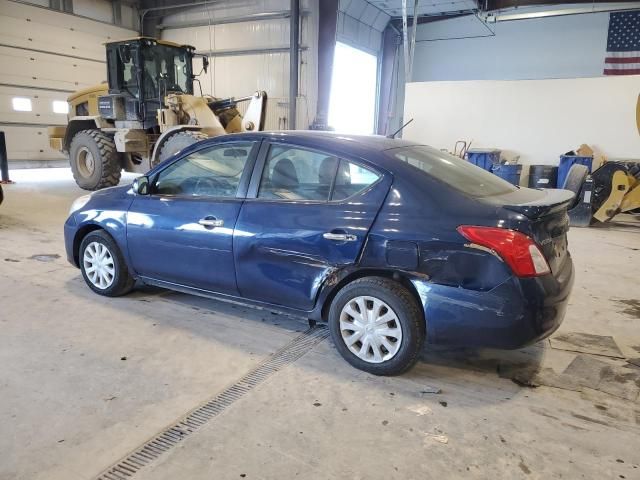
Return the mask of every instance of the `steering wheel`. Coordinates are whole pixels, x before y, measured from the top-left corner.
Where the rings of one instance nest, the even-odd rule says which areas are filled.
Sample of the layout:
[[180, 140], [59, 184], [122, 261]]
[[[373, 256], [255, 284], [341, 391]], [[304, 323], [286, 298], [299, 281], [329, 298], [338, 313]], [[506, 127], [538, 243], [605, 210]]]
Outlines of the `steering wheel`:
[[225, 183], [219, 180], [207, 177], [190, 177], [181, 182], [180, 187], [182, 191], [190, 192], [190, 194], [195, 196], [208, 195], [212, 195], [212, 192], [216, 192], [227, 187]]

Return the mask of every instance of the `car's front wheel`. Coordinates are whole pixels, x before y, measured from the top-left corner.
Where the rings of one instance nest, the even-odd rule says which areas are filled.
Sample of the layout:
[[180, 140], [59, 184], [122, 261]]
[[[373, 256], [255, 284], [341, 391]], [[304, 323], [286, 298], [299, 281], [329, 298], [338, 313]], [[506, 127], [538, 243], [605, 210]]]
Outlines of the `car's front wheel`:
[[96, 230], [85, 236], [81, 243], [79, 253], [79, 263], [84, 280], [93, 291], [101, 295], [113, 297], [123, 295], [131, 291], [135, 282], [128, 270], [122, 254], [113, 239], [105, 232], [101, 230]]
[[354, 281], [341, 289], [332, 302], [329, 313], [329, 326], [331, 335], [338, 351], [352, 366], [377, 375], [397, 375], [409, 369], [417, 360], [425, 339], [425, 324], [418, 304], [409, 291], [399, 283], [382, 277], [366, 277]]

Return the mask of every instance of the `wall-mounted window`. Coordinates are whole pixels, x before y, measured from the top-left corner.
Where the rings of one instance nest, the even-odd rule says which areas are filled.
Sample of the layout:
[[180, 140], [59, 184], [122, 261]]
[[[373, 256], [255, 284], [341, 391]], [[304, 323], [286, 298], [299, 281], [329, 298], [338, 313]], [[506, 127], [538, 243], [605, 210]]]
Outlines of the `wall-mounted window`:
[[66, 101], [54, 100], [52, 103], [54, 113], [63, 114], [68, 114], [69, 110], [68, 104]]
[[13, 97], [12, 102], [13, 110], [15, 111], [28, 112], [32, 111], [32, 103], [29, 98], [19, 97]]

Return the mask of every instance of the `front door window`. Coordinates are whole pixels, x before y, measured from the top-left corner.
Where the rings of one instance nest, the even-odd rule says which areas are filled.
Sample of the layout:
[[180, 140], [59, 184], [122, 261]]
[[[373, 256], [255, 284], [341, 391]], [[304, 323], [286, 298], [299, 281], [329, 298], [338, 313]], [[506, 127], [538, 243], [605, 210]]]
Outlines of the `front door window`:
[[192, 197], [234, 198], [237, 193], [242, 174], [254, 144], [253, 142], [241, 142], [228, 145], [221, 145], [199, 150], [179, 160], [162, 171], [156, 179], [153, 186], [152, 193], [163, 195]]

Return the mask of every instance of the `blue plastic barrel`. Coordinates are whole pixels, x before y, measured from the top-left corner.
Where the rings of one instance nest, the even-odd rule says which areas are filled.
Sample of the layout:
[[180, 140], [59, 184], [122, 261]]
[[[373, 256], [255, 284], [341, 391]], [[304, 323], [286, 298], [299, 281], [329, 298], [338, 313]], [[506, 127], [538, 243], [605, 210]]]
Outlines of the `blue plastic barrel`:
[[519, 185], [522, 169], [522, 165], [516, 164], [498, 164], [493, 166], [492, 173], [509, 182], [514, 185]]
[[473, 164], [488, 171], [492, 170], [494, 164], [499, 164], [501, 151], [496, 149], [469, 149], [466, 154], [468, 161]]
[[561, 187], [563, 185], [565, 180], [572, 165], [579, 164], [587, 166], [589, 173], [592, 169], [593, 156], [583, 156], [565, 155], [561, 155], [558, 170], [557, 186]]

